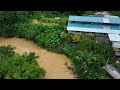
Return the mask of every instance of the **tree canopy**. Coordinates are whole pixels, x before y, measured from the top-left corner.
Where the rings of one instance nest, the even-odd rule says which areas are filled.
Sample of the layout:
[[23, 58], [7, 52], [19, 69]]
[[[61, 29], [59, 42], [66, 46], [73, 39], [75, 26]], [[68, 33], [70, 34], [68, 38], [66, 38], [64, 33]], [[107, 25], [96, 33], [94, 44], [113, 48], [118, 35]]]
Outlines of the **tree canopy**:
[[39, 66], [36, 60], [39, 57], [35, 56], [35, 53], [33, 52], [29, 53], [25, 53], [22, 55], [15, 54], [14, 50], [13, 52], [14, 48], [11, 46], [1, 46], [0, 49], [0, 78], [3, 79], [38, 79], [44, 76], [46, 72], [44, 69]]

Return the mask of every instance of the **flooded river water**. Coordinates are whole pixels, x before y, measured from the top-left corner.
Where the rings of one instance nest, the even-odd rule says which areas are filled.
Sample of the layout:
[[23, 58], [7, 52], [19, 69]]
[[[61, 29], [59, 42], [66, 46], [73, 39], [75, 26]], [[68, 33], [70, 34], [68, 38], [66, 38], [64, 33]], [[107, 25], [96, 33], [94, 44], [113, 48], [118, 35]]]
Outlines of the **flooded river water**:
[[15, 38], [7, 38], [1, 37], [0, 40], [0, 46], [5, 45], [11, 45], [16, 47], [15, 52], [21, 54], [23, 54], [25, 52], [34, 52], [40, 57], [37, 60], [40, 66], [46, 70], [46, 74], [44, 78], [47, 79], [73, 79], [73, 75], [71, 71], [69, 70], [68, 69], [65, 64], [66, 61], [70, 67], [71, 66], [71, 62], [70, 61], [66, 56], [62, 54], [58, 54], [50, 52], [45, 49], [41, 48], [38, 46], [33, 42], [28, 40], [17, 38], [13, 37]]

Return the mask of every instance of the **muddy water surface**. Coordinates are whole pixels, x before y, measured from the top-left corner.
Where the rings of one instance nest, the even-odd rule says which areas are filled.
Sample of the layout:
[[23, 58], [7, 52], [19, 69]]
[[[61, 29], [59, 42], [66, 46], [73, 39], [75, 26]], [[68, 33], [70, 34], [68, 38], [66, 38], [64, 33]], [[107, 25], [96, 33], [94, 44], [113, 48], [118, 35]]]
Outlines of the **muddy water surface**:
[[15, 52], [21, 54], [23, 54], [25, 52], [35, 52], [37, 56], [38, 54], [39, 58], [40, 59], [37, 59], [38, 62], [40, 66], [44, 68], [46, 71], [45, 79], [73, 79], [73, 75], [69, 69], [68, 71], [68, 68], [64, 65], [66, 61], [67, 63], [68, 61], [68, 65], [71, 66], [71, 62], [70, 61], [66, 56], [62, 54], [58, 54], [50, 52], [45, 49], [43, 49], [36, 45], [34, 42], [23, 39], [17, 38], [5, 38], [1, 37], [0, 40], [0, 46], [5, 45], [11, 45], [16, 47]]

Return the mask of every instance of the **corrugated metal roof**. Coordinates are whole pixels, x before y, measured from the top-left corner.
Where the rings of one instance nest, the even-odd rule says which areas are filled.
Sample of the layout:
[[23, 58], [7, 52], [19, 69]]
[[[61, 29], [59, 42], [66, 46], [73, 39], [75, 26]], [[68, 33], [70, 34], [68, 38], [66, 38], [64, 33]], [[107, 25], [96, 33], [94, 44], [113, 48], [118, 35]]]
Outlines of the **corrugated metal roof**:
[[107, 18], [103, 18], [103, 22], [105, 23], [109, 23], [109, 19]]
[[88, 28], [74, 27], [67, 27], [67, 30], [72, 31], [76, 31], [89, 32], [102, 33], [116, 34], [120, 34], [120, 30], [114, 30], [102, 29]]
[[114, 18], [119, 18], [119, 16], [116, 16], [106, 15], [103, 17]]
[[90, 28], [103, 29], [104, 28], [105, 30], [107, 26], [108, 28], [108, 29], [115, 30], [120, 30], [120, 26], [118, 25], [116, 25], [112, 26], [114, 25], [110, 25], [108, 26], [109, 25], [104, 25], [92, 24], [88, 24], [74, 23], [68, 22], [68, 27], [75, 27], [86, 28]]
[[[107, 23], [116, 24], [120, 24], [120, 18], [108, 17], [97, 17], [83, 16], [69, 16], [69, 21], [75, 21], [88, 22], [92, 22], [103, 23]], [[104, 22], [104, 18], [105, 19], [108, 18], [107, 22]]]
[[[75, 21], [90, 22], [97, 22], [112, 23], [110, 22], [115, 23], [119, 23], [120, 22], [120, 18], [105, 17], [96, 17], [82, 16], [69, 16], [69, 20], [67, 28], [67, 30], [76, 31], [90, 32], [101, 33], [116, 34], [120, 34], [120, 25], [102, 25], [98, 24], [100, 25], [96, 24], [92, 23], [94, 24], [85, 24], [84, 22], [84, 24], [77, 22], [74, 23], [69, 21]], [[118, 40], [117, 38], [116, 40]]]
[[108, 34], [110, 41], [116, 41], [120, 42], [120, 35], [118, 34]]
[[110, 29], [113, 30], [120, 30], [120, 26], [116, 26], [110, 25]]
[[120, 24], [120, 18], [109, 18], [109, 22], [115, 24]]
[[75, 27], [86, 28], [90, 28], [103, 29], [103, 25], [99, 25], [91, 24], [86, 24], [76, 23], [72, 23], [68, 22], [68, 27]]
[[102, 17], [95, 17], [83, 16], [69, 16], [69, 21], [78, 21], [91, 22], [103, 22], [103, 21]]

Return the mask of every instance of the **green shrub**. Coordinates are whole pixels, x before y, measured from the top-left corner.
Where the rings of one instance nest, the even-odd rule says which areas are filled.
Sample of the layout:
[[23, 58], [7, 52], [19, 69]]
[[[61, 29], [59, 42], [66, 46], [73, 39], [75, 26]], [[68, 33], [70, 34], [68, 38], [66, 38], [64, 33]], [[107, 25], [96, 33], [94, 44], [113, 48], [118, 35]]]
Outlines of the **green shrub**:
[[84, 37], [84, 38], [80, 40], [79, 44], [79, 48], [82, 50], [86, 49], [87, 50], [92, 51], [94, 47], [95, 43], [95, 40], [93, 40], [88, 37]]
[[120, 73], [120, 63], [113, 63], [113, 65]]
[[[21, 56], [17, 54], [15, 54], [13, 50], [15, 49], [11, 46], [1, 46], [0, 49], [0, 78], [3, 79], [38, 79], [44, 76], [46, 72], [44, 69], [39, 66], [37, 61], [35, 60], [39, 57], [34, 55], [36, 54], [33, 52], [29, 53], [25, 53], [22, 55]], [[2, 54], [2, 58], [1, 56]], [[3, 58], [4, 57], [6, 58]]]
[[28, 30], [29, 25], [26, 23], [22, 24], [24, 23], [18, 23], [16, 24], [15, 25], [14, 31], [15, 29], [16, 31], [16, 36], [21, 38], [25, 38], [26, 34], [26, 33]]
[[93, 15], [92, 11], [85, 11], [83, 15], [84, 16]]
[[96, 43], [93, 50], [94, 53], [98, 53], [104, 55], [105, 60], [106, 59], [110, 58], [114, 56], [114, 52], [112, 47], [109, 45], [105, 43]]
[[59, 25], [62, 26], [66, 26], [67, 24], [67, 18], [61, 18], [59, 22]]
[[21, 38], [25, 38], [30, 40], [34, 40], [34, 42], [37, 36], [38, 36], [40, 32], [44, 32], [42, 31], [44, 30], [42, 25], [34, 25], [26, 23], [17, 23], [19, 24], [15, 24], [15, 28], [14, 28], [16, 31], [16, 36]]
[[33, 11], [32, 16], [33, 19], [38, 19], [39, 21], [42, 17], [41, 11]]
[[[99, 79], [102, 78], [106, 78], [109, 76], [106, 76], [106, 73], [105, 75], [102, 69], [102, 67], [100, 63], [101, 63], [101, 62], [98, 57], [102, 57], [100, 55], [96, 57], [97, 56], [93, 53], [86, 50], [82, 51], [77, 52], [80, 53], [75, 56], [73, 56], [72, 60], [75, 70], [76, 73], [78, 78], [92, 79], [99, 78]], [[103, 73], [99, 73], [102, 71]]]
[[37, 63], [34, 64], [33, 62], [32, 64], [26, 61], [26, 58], [25, 58], [21, 56], [15, 56], [13, 57], [7, 58], [6, 60], [2, 60], [0, 63], [0, 78], [7, 79], [38, 79], [45, 75], [45, 71], [42, 67], [41, 69]]
[[57, 47], [62, 41], [61, 36], [60, 38], [60, 33], [55, 31], [56, 30], [52, 30], [49, 32], [46, 33], [50, 33], [46, 35], [45, 38], [45, 46], [53, 47]]
[[31, 15], [30, 11], [15, 11], [16, 13], [17, 20], [22, 23], [27, 22], [31, 16]]
[[63, 40], [67, 43], [73, 43], [73, 41], [71, 35], [72, 34], [68, 34], [66, 38]]
[[79, 34], [73, 34], [72, 37], [73, 42], [80, 42], [81, 38]]
[[77, 52], [76, 52], [78, 48], [77, 47], [75, 44], [65, 43], [64, 42], [63, 49], [63, 53], [70, 57], [74, 57], [72, 56], [76, 55]]
[[4, 16], [3, 15], [0, 21], [0, 36], [11, 37], [15, 36], [15, 32], [16, 33], [14, 29], [14, 23], [18, 22], [17, 21], [16, 14], [14, 11], [4, 11], [2, 12]]
[[67, 38], [68, 34], [63, 31], [62, 30], [60, 37], [64, 39]]
[[110, 11], [111, 14], [115, 16], [120, 16], [120, 11]]
[[15, 54], [14, 49], [16, 48], [14, 47], [13, 47], [9, 45], [7, 46], [1, 46], [0, 49], [0, 60], [5, 59], [3, 58], [14, 56]]
[[55, 28], [53, 27], [48, 27], [50, 28], [46, 27], [44, 28], [44, 32], [40, 33], [37, 37], [37, 40], [36, 40], [38, 44], [38, 45], [42, 45], [42, 46], [54, 48], [58, 46], [58, 44], [59, 46], [62, 41], [62, 38], [60, 36], [60, 30], [58, 30], [56, 26]]

